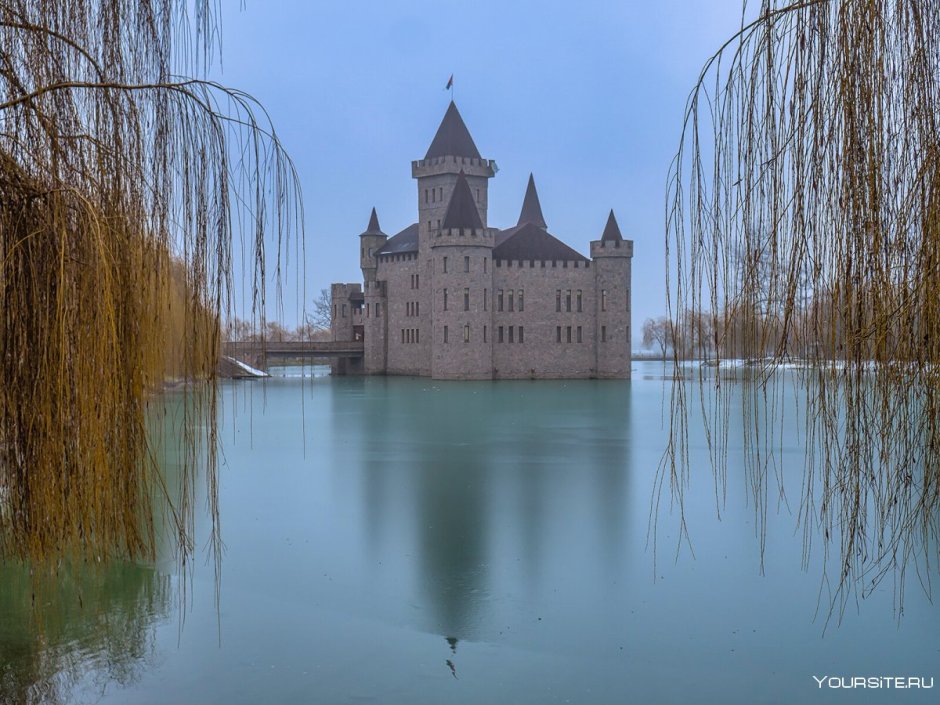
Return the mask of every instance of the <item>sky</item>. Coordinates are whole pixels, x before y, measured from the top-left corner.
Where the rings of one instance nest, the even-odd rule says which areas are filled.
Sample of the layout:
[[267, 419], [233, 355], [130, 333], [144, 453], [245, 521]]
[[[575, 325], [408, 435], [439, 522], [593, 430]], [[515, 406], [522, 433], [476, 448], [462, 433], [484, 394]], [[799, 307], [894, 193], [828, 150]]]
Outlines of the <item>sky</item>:
[[633, 279], [634, 346], [638, 348], [644, 319], [666, 314], [665, 201], [670, 162], [678, 149], [685, 102], [704, 62], [741, 25], [741, 0], [632, 2], [620, 1], [515, 2], [511, 0], [346, 2], [303, 0], [221, 0], [222, 58], [212, 73], [221, 83], [250, 93], [265, 107], [299, 174], [305, 209], [305, 263], [292, 256], [283, 288], [283, 308], [268, 315], [294, 327], [319, 290], [333, 282], [359, 282], [358, 236], [366, 227], [372, 206], [376, 208], [383, 231], [392, 235], [417, 220], [417, 190], [410, 174], [411, 161], [423, 158], [451, 98], [445, 83], [454, 75], [454, 99], [483, 157], [496, 160], [500, 170], [489, 186], [489, 226], [505, 228], [517, 222], [529, 173], [534, 172], [548, 231], [587, 256], [591, 240], [599, 239], [611, 208], [625, 238], [634, 240]]

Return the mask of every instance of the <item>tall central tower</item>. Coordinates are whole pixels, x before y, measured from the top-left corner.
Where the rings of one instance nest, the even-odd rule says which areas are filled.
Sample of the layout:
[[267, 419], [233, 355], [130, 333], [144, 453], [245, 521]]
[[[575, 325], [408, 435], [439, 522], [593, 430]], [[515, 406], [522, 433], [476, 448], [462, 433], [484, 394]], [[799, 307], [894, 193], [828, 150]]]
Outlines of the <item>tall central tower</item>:
[[471, 195], [482, 220], [483, 228], [487, 225], [488, 180], [495, 175], [495, 161], [482, 158], [455, 104], [451, 101], [424, 159], [412, 162], [412, 175], [418, 182], [418, 200], [419, 249], [421, 262], [427, 261], [432, 235], [441, 227], [459, 175], [463, 171]]

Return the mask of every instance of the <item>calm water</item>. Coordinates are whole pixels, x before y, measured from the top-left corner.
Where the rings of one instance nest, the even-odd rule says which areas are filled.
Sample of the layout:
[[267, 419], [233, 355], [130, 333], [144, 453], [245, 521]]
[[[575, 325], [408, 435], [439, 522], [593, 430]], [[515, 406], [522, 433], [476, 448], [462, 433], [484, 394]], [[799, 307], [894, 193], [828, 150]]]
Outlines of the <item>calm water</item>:
[[[41, 625], [33, 621], [31, 582], [17, 566], [0, 566], [0, 699], [94, 703], [909, 703], [938, 702], [940, 686], [931, 691], [819, 691], [812, 675], [940, 677], [940, 613], [912, 580], [898, 621], [891, 580], [824, 630], [825, 614], [817, 616], [821, 582], [818, 561], [801, 570], [802, 534], [785, 505], [769, 521], [764, 573], [743, 477], [731, 470], [727, 503], [718, 521], [711, 475], [704, 460], [694, 467], [686, 514], [694, 550], [675, 553], [677, 517], [662, 507], [656, 570], [647, 543], [653, 480], [666, 441], [661, 411], [664, 386], [661, 363], [636, 363], [633, 382], [444, 383], [404, 378], [281, 378], [266, 383], [229, 383], [223, 390], [221, 505], [225, 544], [219, 620], [214, 604], [213, 568], [199, 561], [188, 587], [186, 619], [181, 627], [178, 577], [170, 555], [155, 566], [118, 566], [95, 575], [66, 574], [42, 591]], [[784, 479], [798, 502], [803, 457], [795, 434], [784, 452]], [[207, 520], [200, 514], [197, 527], [204, 541]], [[693, 453], [704, 453], [704, 443], [693, 438]]]

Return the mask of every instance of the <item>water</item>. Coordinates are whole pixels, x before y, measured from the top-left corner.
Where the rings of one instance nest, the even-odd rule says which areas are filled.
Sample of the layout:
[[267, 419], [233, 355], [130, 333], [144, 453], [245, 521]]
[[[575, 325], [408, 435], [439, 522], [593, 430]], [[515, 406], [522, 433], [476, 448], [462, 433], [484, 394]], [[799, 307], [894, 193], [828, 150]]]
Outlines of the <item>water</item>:
[[[660, 511], [656, 568], [647, 540], [654, 475], [665, 445], [662, 364], [636, 362], [633, 381], [449, 383], [403, 378], [278, 377], [266, 383], [226, 383], [223, 389], [221, 506], [225, 553], [218, 615], [211, 566], [199, 563], [188, 587], [186, 620], [180, 626], [179, 578], [169, 557], [152, 566], [116, 566], [104, 575], [63, 577], [43, 593], [42, 629], [32, 622], [30, 583], [15, 565], [0, 568], [0, 699], [108, 703], [715, 703], [936, 702], [936, 690], [820, 690], [811, 676], [940, 676], [940, 616], [916, 584], [910, 584], [899, 621], [890, 578], [828, 629], [818, 560], [801, 570], [802, 532], [795, 529], [794, 507], [771, 510], [763, 575], [753, 509], [733, 462], [720, 522], [701, 438], [692, 437], [693, 471], [686, 512], [693, 547], [676, 553], [678, 518], [665, 504]], [[802, 449], [791, 440], [783, 472], [797, 499], [802, 471]], [[200, 514], [197, 529], [205, 541], [208, 521]]]

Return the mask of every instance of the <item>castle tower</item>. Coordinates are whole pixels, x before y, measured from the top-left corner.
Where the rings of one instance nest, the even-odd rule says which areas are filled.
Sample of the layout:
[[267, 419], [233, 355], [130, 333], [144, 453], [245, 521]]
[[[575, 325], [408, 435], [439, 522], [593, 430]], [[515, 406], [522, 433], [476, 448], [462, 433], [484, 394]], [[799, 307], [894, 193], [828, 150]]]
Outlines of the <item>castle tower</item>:
[[596, 302], [596, 324], [597, 358], [595, 368], [599, 378], [629, 378], [631, 367], [631, 267], [633, 251], [633, 241], [623, 239], [612, 209], [601, 238], [590, 243], [591, 256], [594, 262]]
[[365, 374], [380, 374], [386, 372], [387, 358], [387, 322], [388, 316], [385, 283], [377, 280], [377, 253], [386, 244], [388, 237], [380, 228], [375, 208], [373, 208], [367, 228], [360, 236], [360, 266], [363, 274], [364, 290], [364, 309], [362, 320], [364, 335], [364, 353], [363, 364]]
[[364, 282], [368, 283], [375, 281], [376, 270], [377, 266], [376, 253], [386, 244], [388, 237], [380, 228], [375, 208], [373, 207], [366, 231], [360, 234], [360, 265], [363, 275]]
[[419, 248], [423, 261], [431, 244], [432, 234], [441, 227], [460, 172], [464, 173], [469, 191], [484, 227], [487, 221], [488, 179], [495, 175], [496, 166], [494, 161], [482, 158], [455, 104], [451, 101], [424, 159], [412, 162], [412, 175], [418, 182], [418, 198]]
[[491, 379], [493, 374], [492, 295], [492, 254], [495, 231], [486, 227], [480, 215], [468, 177], [459, 171], [441, 225], [431, 237], [431, 261], [433, 270], [431, 376], [437, 379]]

